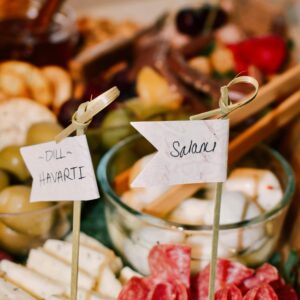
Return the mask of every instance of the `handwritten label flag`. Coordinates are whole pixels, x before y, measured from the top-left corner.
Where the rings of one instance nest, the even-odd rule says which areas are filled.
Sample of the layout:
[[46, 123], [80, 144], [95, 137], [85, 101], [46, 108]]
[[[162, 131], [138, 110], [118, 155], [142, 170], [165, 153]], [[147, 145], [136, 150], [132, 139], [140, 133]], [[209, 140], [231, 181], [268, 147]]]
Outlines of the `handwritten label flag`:
[[158, 151], [151, 161], [145, 167], [132, 183], [132, 187], [142, 187], [158, 185], [165, 185], [186, 184], [204, 182], [225, 182], [227, 175], [227, 162], [228, 150], [229, 128], [229, 122], [226, 118], [225, 120], [178, 121], [137, 122], [131, 122], [132, 126], [138, 130]]
[[67, 137], [59, 143], [51, 142], [31, 146], [21, 147], [21, 153], [26, 165], [30, 172], [33, 178], [31, 197], [31, 202], [40, 201], [47, 201], [51, 200], [55, 201], [72, 200], [90, 200], [99, 198], [99, 193], [87, 141], [86, 136], [83, 135], [75, 137]]

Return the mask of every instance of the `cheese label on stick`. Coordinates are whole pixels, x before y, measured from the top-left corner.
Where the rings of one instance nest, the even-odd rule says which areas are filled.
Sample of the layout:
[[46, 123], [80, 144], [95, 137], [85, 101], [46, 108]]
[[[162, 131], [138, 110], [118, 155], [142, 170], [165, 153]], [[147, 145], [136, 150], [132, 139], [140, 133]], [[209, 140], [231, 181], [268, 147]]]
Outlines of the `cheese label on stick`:
[[21, 153], [26, 165], [32, 176], [33, 180], [30, 202], [41, 201], [63, 201], [70, 200], [74, 201], [89, 200], [99, 198], [99, 193], [89, 150], [87, 140], [85, 135], [73, 137], [68, 137], [58, 143], [54, 142], [55, 141], [31, 146], [21, 147]]
[[215, 120], [185, 121], [131, 122], [133, 127], [137, 129], [158, 151], [151, 161], [145, 167], [132, 183], [132, 187], [142, 187], [160, 185], [164, 185], [187, 184], [203, 182], [225, 182], [227, 175], [227, 162], [228, 150], [229, 128], [229, 120], [225, 120], [219, 119]]

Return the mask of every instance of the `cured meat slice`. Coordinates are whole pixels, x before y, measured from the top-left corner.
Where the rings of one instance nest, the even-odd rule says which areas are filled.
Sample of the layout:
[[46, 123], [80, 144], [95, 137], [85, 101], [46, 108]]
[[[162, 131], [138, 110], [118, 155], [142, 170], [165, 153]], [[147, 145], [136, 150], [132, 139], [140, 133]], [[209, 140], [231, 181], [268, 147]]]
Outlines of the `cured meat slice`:
[[244, 296], [243, 300], [278, 300], [278, 298], [273, 288], [268, 284], [261, 284], [254, 288], [253, 288], [247, 292], [248, 293]]
[[123, 288], [118, 297], [118, 300], [146, 300], [149, 293], [149, 288], [147, 284], [145, 283], [144, 279], [137, 277], [133, 277]]
[[287, 285], [284, 285], [276, 289], [275, 290], [275, 291], [279, 300], [298, 300], [298, 297], [294, 289]]
[[215, 295], [214, 299], [217, 300], [242, 300], [243, 298], [243, 297], [239, 288], [232, 284], [230, 285], [228, 285], [218, 291]]
[[[241, 284], [245, 279], [250, 277], [253, 274], [254, 270], [248, 268], [239, 263], [223, 259], [219, 259], [217, 263], [217, 268], [215, 286], [215, 290], [216, 292], [220, 289], [224, 288], [227, 284], [233, 284], [237, 286]], [[210, 265], [209, 265], [200, 272], [193, 278], [192, 287], [192, 293], [195, 300], [206, 300], [208, 297], [209, 283]]]
[[170, 284], [166, 283], [158, 283], [158, 284], [154, 286], [148, 295], [148, 296], [147, 300], [169, 300], [173, 299], [172, 294], [172, 287]]
[[279, 275], [277, 269], [273, 266], [267, 263], [265, 263], [255, 271], [255, 273], [250, 277], [243, 281], [243, 282], [240, 287], [244, 295], [248, 290], [249, 290], [261, 284], [265, 283], [269, 284], [269, 283], [277, 281], [279, 279]]
[[170, 282], [173, 280], [178, 281], [185, 285], [186, 289], [190, 287], [190, 274], [191, 252], [191, 248], [186, 246], [180, 245], [157, 245], [152, 248], [149, 255], [149, 264], [152, 275], [156, 278]]

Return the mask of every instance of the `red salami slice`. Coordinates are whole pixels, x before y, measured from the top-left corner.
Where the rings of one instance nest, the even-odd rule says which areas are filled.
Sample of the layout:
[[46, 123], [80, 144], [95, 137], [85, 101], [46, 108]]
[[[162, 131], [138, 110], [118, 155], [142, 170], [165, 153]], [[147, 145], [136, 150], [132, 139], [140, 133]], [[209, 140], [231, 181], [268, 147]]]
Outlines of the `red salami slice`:
[[298, 300], [298, 297], [294, 289], [287, 285], [285, 285], [281, 287], [276, 289], [275, 291], [277, 295], [279, 300]]
[[218, 291], [215, 295], [215, 300], [243, 300], [243, 297], [240, 290], [236, 286], [232, 284], [233, 285], [228, 285]]
[[149, 255], [149, 264], [151, 272], [153, 276], [166, 281], [170, 281], [174, 280], [183, 283], [189, 289], [190, 283], [190, 268], [191, 252], [191, 248], [186, 246], [180, 245], [157, 245], [152, 248]]
[[175, 298], [172, 298], [172, 287], [170, 284], [166, 283], [158, 283], [158, 284], [154, 286], [148, 295], [147, 300], [170, 300]]
[[261, 284], [265, 283], [269, 284], [269, 283], [277, 281], [279, 279], [279, 275], [277, 269], [273, 266], [267, 263], [266, 263], [261, 266], [261, 267], [257, 269], [253, 276], [250, 277], [245, 280], [244, 281], [240, 287], [244, 295], [247, 291]]
[[[228, 284], [233, 284], [237, 286], [241, 284], [244, 280], [252, 275], [254, 271], [246, 267], [239, 263], [223, 259], [219, 259], [217, 263], [217, 269], [215, 285], [215, 290], [217, 291], [222, 288], [223, 288]], [[210, 264], [206, 268], [196, 275], [196, 276], [193, 280], [192, 292], [196, 300], [205, 300], [208, 298], [209, 280], [210, 268]]]
[[262, 284], [258, 286], [249, 290], [245, 296], [244, 296], [243, 300], [278, 300], [278, 298], [273, 288], [268, 284]]
[[133, 277], [123, 288], [118, 297], [118, 300], [146, 300], [149, 293], [149, 288], [144, 279], [136, 277]]

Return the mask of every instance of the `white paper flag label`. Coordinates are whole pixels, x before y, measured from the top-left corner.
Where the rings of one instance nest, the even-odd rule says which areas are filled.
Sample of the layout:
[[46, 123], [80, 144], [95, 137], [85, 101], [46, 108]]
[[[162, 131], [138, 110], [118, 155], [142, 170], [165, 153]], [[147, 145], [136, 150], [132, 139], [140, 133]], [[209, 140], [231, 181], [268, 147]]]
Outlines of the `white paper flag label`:
[[166, 185], [185, 184], [205, 182], [225, 182], [227, 175], [228, 145], [229, 133], [229, 120], [202, 120], [200, 121], [169, 121], [147, 122], [131, 122], [132, 126], [138, 130], [158, 151], [154, 157], [134, 180], [131, 185], [133, 187], [142, 187], [158, 185]]
[[59, 143], [51, 142], [23, 147], [21, 149], [21, 153], [24, 159], [25, 163], [33, 178], [33, 181], [30, 202], [44, 201], [63, 201], [67, 200], [74, 201], [95, 199], [99, 197], [99, 193], [92, 163], [86, 137], [85, 135], [73, 137], [67, 137]]

